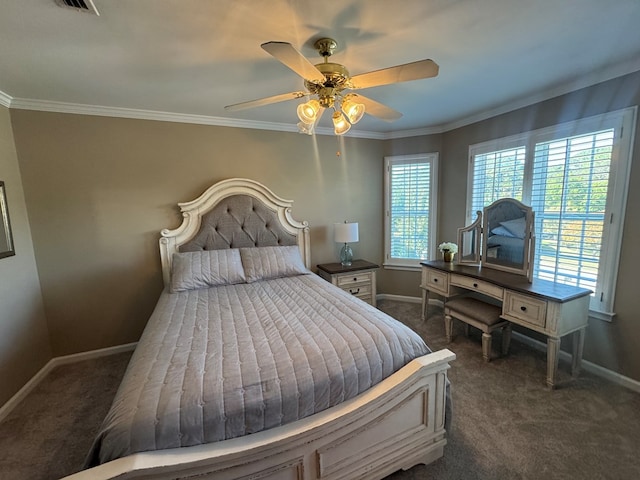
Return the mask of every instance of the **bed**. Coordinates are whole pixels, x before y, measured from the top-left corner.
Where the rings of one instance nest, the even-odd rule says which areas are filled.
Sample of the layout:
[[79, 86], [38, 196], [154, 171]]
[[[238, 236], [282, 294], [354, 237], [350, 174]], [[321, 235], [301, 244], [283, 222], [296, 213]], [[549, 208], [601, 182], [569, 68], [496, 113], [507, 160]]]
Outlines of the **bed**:
[[440, 458], [446, 443], [447, 370], [455, 355], [446, 349], [431, 353], [416, 333], [372, 307], [310, 272], [309, 224], [292, 219], [290, 201], [279, 198], [265, 186], [248, 179], [229, 179], [214, 185], [195, 201], [179, 204], [184, 218], [178, 229], [161, 231], [160, 248], [165, 288], [137, 346], [111, 408], [88, 457], [88, 469], [66, 478], [75, 480], [119, 478], [188, 479], [379, 479], [395, 471]]

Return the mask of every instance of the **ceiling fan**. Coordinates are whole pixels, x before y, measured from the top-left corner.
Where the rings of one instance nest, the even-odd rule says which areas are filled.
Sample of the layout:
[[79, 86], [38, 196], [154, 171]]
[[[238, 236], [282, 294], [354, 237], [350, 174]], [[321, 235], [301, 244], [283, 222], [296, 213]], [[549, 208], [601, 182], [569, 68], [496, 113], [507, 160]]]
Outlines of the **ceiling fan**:
[[325, 62], [314, 65], [289, 43], [272, 41], [260, 45], [264, 50], [304, 79], [304, 84], [307, 91], [297, 91], [226, 106], [227, 111], [236, 111], [309, 96], [310, 100], [298, 106], [297, 113], [300, 120], [298, 127], [301, 133], [312, 134], [315, 126], [325, 110], [331, 108], [335, 111], [332, 116], [335, 135], [341, 135], [347, 132], [351, 126], [359, 121], [365, 113], [387, 121], [392, 121], [402, 117], [401, 113], [391, 108], [359, 94], [349, 91], [408, 81], [428, 78], [438, 76], [439, 66], [430, 59], [422, 60], [357, 75], [352, 77], [344, 65], [327, 61], [337, 47], [337, 42], [330, 38], [321, 38], [313, 44]]

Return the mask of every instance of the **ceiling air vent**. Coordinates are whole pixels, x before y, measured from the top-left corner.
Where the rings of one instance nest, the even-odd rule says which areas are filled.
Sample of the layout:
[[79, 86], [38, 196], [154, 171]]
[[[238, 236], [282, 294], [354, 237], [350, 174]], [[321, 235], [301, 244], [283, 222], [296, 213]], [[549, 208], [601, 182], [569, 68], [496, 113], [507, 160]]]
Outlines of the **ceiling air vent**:
[[57, 4], [61, 6], [66, 8], [70, 8], [74, 9], [78, 11], [94, 14], [99, 16], [99, 13], [97, 9], [92, 0], [55, 0]]

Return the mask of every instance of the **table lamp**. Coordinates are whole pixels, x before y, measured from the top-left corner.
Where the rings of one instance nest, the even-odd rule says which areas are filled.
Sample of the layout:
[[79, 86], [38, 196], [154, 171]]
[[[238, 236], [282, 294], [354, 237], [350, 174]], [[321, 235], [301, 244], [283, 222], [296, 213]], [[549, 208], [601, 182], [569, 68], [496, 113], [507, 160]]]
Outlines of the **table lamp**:
[[343, 266], [349, 266], [352, 264], [353, 256], [353, 252], [351, 248], [348, 244], [352, 242], [359, 242], [358, 223], [350, 223], [346, 221], [343, 223], [334, 223], [334, 238], [336, 243], [343, 243], [344, 245], [341, 250], [340, 255], [340, 261]]

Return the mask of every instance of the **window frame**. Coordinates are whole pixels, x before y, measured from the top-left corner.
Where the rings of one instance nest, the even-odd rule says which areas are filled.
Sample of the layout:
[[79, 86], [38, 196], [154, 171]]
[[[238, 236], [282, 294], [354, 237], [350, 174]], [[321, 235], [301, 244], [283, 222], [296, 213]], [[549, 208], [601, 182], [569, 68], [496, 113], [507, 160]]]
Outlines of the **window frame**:
[[[387, 269], [406, 270], [420, 270], [422, 261], [435, 258], [438, 214], [437, 202], [438, 198], [438, 174], [439, 152], [408, 155], [385, 156], [384, 175], [384, 181], [385, 219], [384, 223], [385, 249], [383, 267]], [[419, 259], [397, 258], [391, 257], [391, 165], [396, 164], [425, 164], [430, 163], [430, 184], [429, 211], [434, 213], [429, 217], [429, 234], [428, 257]]]
[[596, 289], [590, 300], [590, 317], [611, 321], [615, 315], [614, 309], [616, 285], [620, 260], [620, 254], [626, 209], [636, 124], [637, 106], [627, 108], [580, 119], [469, 146], [469, 155], [467, 185], [466, 224], [472, 221], [472, 202], [475, 156], [512, 148], [525, 147], [525, 161], [522, 202], [531, 206], [535, 150], [536, 144], [588, 134], [607, 129], [614, 129], [614, 136], [605, 211], [605, 221], [603, 227], [602, 244]]

